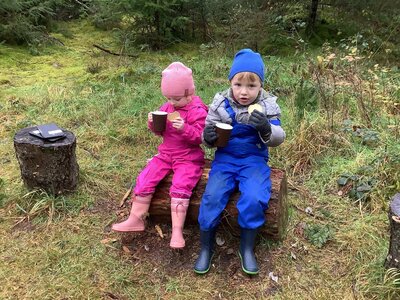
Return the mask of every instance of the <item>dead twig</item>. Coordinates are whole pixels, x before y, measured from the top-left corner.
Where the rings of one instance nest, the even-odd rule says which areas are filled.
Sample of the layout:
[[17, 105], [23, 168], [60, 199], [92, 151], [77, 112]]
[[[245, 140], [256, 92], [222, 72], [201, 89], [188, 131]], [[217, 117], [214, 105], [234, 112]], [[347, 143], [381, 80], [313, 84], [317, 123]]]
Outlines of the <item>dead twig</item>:
[[297, 210], [316, 219], [326, 221], [326, 218], [313, 214], [315, 213], [309, 212], [308, 212], [304, 209], [302, 209], [294, 204], [291, 205]]
[[133, 182], [130, 187], [126, 192], [122, 199], [121, 200], [119, 204], [119, 208], [120, 207], [124, 206], [124, 204], [127, 198], [128, 198], [132, 191], [133, 187]]
[[288, 186], [292, 189], [298, 191], [301, 195], [307, 199], [311, 200], [313, 204], [314, 203], [316, 202], [316, 198], [312, 195], [311, 196], [310, 192], [303, 188], [296, 185], [295, 184], [292, 180], [288, 179], [287, 180]]
[[75, 0], [75, 2], [82, 6], [90, 12], [93, 13], [95, 13], [95, 10], [94, 10], [85, 4], [79, 1], [80, 0]]
[[138, 57], [138, 54], [133, 54], [135, 55], [129, 54], [122, 54], [114, 52], [112, 52], [112, 51], [100, 46], [96, 44], [93, 44], [93, 48], [94, 47], [109, 54], [117, 56], [123, 56], [134, 57], [134, 58]]

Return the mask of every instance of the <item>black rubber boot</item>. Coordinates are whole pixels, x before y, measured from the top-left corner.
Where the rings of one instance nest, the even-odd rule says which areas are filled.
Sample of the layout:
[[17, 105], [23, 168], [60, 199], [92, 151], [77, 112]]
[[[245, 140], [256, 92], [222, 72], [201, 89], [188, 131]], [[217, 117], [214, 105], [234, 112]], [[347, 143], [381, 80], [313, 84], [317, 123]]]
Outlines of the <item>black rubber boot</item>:
[[255, 257], [254, 250], [255, 242], [257, 234], [258, 229], [247, 229], [241, 228], [240, 247], [239, 254], [241, 261], [242, 270], [247, 274], [252, 275], [258, 274], [259, 270], [257, 262]]
[[199, 256], [196, 261], [194, 268], [195, 273], [200, 274], [204, 274], [208, 272], [210, 268], [211, 264], [211, 262], [214, 252], [215, 236], [216, 232], [216, 228], [215, 228], [208, 231], [200, 231], [200, 239], [201, 247], [200, 251]]

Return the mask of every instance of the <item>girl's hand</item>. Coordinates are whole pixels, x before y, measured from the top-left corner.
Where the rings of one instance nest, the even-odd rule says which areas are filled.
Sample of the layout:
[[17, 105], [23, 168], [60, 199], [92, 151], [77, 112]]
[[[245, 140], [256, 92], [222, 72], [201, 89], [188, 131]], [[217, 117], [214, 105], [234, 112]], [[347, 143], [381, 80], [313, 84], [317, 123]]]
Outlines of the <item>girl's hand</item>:
[[184, 126], [184, 120], [180, 117], [177, 118], [172, 121], [172, 126], [178, 130], [179, 131], [183, 130]]
[[148, 115], [148, 122], [152, 123], [153, 121], [153, 117], [152, 112], [149, 112]]

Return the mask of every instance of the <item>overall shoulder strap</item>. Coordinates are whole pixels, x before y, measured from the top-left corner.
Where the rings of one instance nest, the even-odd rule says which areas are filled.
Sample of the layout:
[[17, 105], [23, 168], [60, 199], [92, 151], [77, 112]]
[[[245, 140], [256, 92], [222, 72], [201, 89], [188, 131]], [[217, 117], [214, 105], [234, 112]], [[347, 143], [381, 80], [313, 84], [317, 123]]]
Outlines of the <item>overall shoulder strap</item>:
[[232, 121], [232, 125], [233, 125], [237, 123], [236, 120], [236, 114], [230, 104], [228, 99], [226, 97], [224, 100], [225, 104], [225, 108], [229, 115]]

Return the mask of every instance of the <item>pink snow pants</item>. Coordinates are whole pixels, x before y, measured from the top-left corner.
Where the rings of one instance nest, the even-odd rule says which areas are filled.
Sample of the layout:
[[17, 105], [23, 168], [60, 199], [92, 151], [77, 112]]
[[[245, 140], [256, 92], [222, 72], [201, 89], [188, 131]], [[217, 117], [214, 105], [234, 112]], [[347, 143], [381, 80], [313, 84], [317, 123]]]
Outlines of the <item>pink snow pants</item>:
[[159, 154], [153, 157], [139, 175], [136, 181], [136, 185], [134, 191], [135, 195], [142, 196], [153, 194], [158, 183], [172, 171], [173, 173], [172, 184], [170, 190], [170, 197], [189, 199], [194, 188], [202, 175], [202, 169], [205, 162], [195, 161], [189, 161], [181, 159], [174, 159], [168, 155], [159, 153]]

